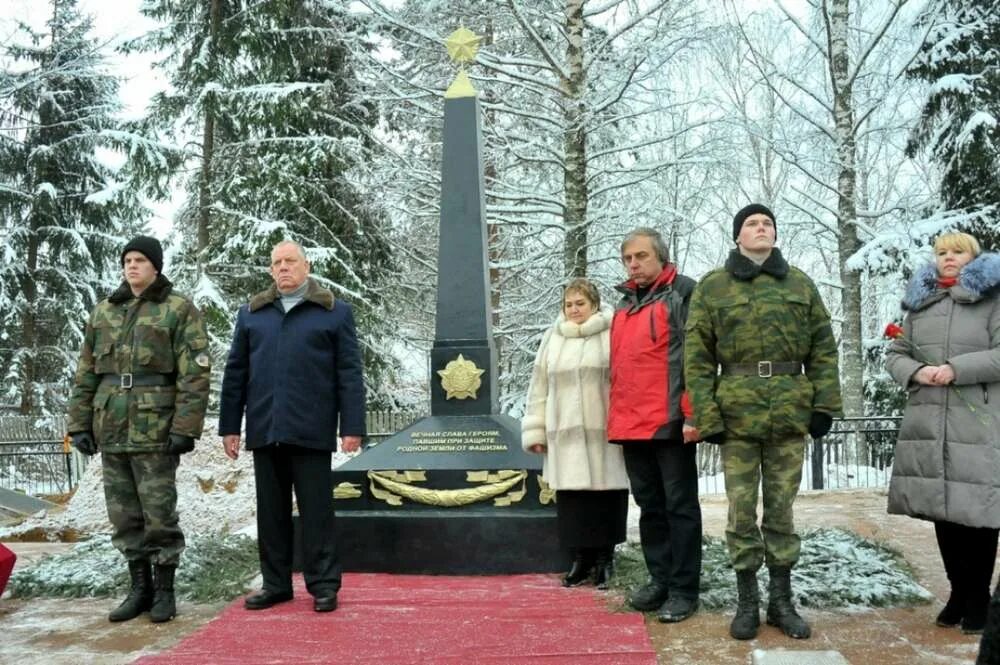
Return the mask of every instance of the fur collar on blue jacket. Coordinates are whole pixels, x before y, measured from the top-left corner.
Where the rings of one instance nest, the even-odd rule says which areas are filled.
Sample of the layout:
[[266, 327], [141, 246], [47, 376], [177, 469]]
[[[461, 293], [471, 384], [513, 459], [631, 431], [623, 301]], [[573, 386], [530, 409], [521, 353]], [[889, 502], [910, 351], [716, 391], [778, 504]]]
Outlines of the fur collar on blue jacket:
[[939, 290], [937, 284], [938, 277], [935, 263], [929, 263], [918, 270], [909, 283], [902, 304], [903, 310], [919, 310], [938, 300], [949, 292], [956, 301], [969, 303], [977, 301], [992, 294], [1000, 285], [1000, 254], [990, 253], [983, 253], [964, 266], [959, 274], [958, 283], [947, 290]]

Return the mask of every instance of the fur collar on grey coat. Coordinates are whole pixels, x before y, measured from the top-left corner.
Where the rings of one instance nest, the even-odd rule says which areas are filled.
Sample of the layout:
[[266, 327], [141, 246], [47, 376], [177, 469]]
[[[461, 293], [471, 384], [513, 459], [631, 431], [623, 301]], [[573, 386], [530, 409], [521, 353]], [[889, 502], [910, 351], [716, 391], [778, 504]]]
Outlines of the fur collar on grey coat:
[[982, 253], [963, 267], [959, 274], [957, 284], [947, 290], [939, 289], [937, 284], [938, 276], [936, 265], [932, 263], [927, 264], [919, 269], [908, 284], [901, 308], [908, 311], [922, 309], [943, 297], [949, 290], [956, 301], [969, 303], [975, 302], [993, 293], [1000, 284], [1000, 254], [990, 253]]

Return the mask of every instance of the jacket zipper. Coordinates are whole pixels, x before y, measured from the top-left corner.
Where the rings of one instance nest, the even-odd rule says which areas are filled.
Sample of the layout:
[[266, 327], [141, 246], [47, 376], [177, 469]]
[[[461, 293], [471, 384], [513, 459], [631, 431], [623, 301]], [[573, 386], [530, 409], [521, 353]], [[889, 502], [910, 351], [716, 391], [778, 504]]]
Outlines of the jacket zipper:
[[654, 307], [650, 305], [649, 310], [649, 319], [650, 337], [652, 342], [656, 342], [656, 333], [654, 313]]

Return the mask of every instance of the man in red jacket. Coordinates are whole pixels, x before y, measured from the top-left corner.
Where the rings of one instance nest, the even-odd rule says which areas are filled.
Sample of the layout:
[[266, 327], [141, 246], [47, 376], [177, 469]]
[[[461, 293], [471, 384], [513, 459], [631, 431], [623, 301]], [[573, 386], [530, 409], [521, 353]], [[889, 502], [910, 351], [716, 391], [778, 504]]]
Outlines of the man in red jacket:
[[641, 543], [650, 578], [648, 584], [630, 593], [629, 604], [641, 611], [657, 610], [660, 622], [679, 622], [691, 616], [698, 608], [702, 528], [697, 482], [696, 447], [698, 432], [690, 422], [692, 411], [684, 390], [682, 365], [684, 333], [688, 304], [696, 282], [680, 274], [668, 258], [668, 248], [657, 230], [641, 227], [629, 233], [621, 244], [621, 256], [630, 278], [616, 288], [623, 294], [614, 316], [611, 329], [611, 387], [608, 422], [609, 441], [622, 445], [632, 492], [641, 511], [639, 527]]

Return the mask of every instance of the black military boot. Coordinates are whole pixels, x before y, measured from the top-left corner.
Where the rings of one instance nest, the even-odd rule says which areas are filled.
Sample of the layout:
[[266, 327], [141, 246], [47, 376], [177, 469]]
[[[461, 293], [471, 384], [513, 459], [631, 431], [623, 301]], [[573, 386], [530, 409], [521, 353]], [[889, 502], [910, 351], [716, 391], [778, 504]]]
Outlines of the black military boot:
[[563, 579], [561, 584], [565, 587], [577, 586], [584, 583], [590, 578], [593, 567], [594, 558], [592, 553], [589, 549], [583, 548], [575, 550], [575, 555], [570, 569]]
[[150, 609], [153, 599], [153, 588], [150, 563], [148, 560], [135, 560], [128, 562], [131, 586], [128, 594], [119, 606], [109, 613], [109, 621], [114, 622], [127, 621]]
[[810, 637], [811, 629], [804, 619], [798, 614], [793, 604], [790, 577], [791, 567], [769, 567], [770, 578], [767, 614], [767, 624], [779, 627], [789, 638], [804, 639]]
[[176, 616], [176, 608], [174, 590], [174, 581], [176, 566], [168, 565], [155, 565], [155, 591], [152, 606], [150, 610], [150, 618], [152, 622], [157, 623], [169, 621]]
[[609, 588], [610, 582], [614, 574], [614, 547], [600, 550], [597, 555], [595, 565], [595, 584], [598, 589], [605, 590]]
[[757, 637], [760, 621], [759, 610], [760, 598], [756, 570], [736, 570], [738, 599], [736, 613], [730, 625], [730, 633], [733, 638], [740, 640], [748, 640]]

